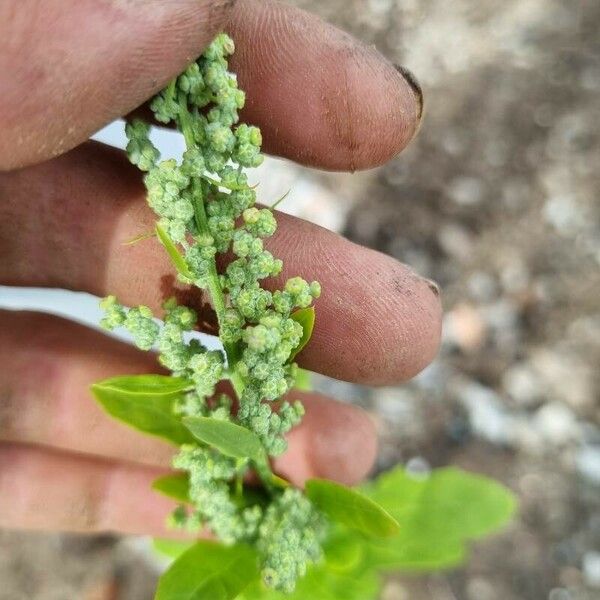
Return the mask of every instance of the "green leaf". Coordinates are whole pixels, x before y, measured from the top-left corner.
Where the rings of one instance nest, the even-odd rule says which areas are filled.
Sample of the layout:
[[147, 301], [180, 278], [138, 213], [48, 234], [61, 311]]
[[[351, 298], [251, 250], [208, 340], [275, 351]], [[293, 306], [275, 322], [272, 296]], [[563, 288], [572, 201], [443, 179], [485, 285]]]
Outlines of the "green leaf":
[[176, 559], [197, 542], [193, 541], [185, 541], [162, 538], [153, 538], [152, 543], [153, 549], [159, 554], [171, 559]]
[[327, 538], [323, 545], [326, 567], [337, 572], [347, 572], [354, 571], [360, 564], [364, 556], [364, 541], [361, 536], [357, 536], [355, 533], [346, 530], [342, 532], [334, 530]]
[[214, 447], [224, 455], [235, 458], [249, 458], [259, 463], [264, 463], [266, 459], [265, 452], [259, 437], [254, 433], [243, 427], [227, 421], [208, 417], [187, 417], [182, 420], [184, 424], [197, 440]]
[[292, 362], [296, 355], [300, 353], [310, 340], [313, 332], [315, 321], [315, 311], [314, 307], [310, 307], [297, 310], [289, 316], [303, 327], [303, 334], [298, 344], [290, 356], [287, 362]]
[[295, 382], [294, 387], [295, 390], [306, 391], [313, 391], [312, 378], [313, 372], [300, 368], [298, 368]]
[[278, 487], [284, 489], [288, 487], [291, 485], [289, 481], [275, 474], [272, 474], [271, 479], [272, 482], [275, 487]]
[[516, 504], [514, 495], [502, 485], [490, 479], [454, 468], [446, 468], [433, 471], [429, 477], [414, 477], [400, 467], [380, 476], [378, 480], [364, 488], [367, 495], [377, 502], [403, 524], [399, 535], [385, 544], [374, 541], [369, 544], [367, 551], [371, 565], [388, 570], [433, 570], [457, 565], [465, 559], [467, 552], [467, 542], [487, 535], [506, 524], [514, 512]]
[[441, 540], [437, 546], [430, 538], [423, 540], [416, 539], [414, 531], [409, 534], [402, 532], [398, 537], [393, 539], [393, 543], [384, 543], [380, 540], [372, 540], [365, 548], [365, 564], [374, 570], [385, 571], [425, 572], [452, 568], [458, 566], [466, 560], [466, 547], [464, 543], [454, 540]]
[[152, 489], [168, 497], [183, 503], [190, 503], [189, 490], [190, 485], [188, 473], [176, 473], [157, 478], [152, 484]]
[[156, 228], [156, 232], [162, 244], [165, 248], [173, 264], [178, 272], [183, 276], [191, 280], [194, 280], [194, 275], [190, 270], [185, 260], [171, 239], [161, 226], [157, 223]]
[[96, 383], [91, 387], [96, 387], [104, 389], [109, 389], [125, 393], [129, 395], [139, 395], [145, 397], [152, 396], [177, 397], [192, 388], [192, 382], [184, 378], [154, 374], [143, 374], [139, 375], [131, 375], [114, 377]]
[[236, 598], [258, 575], [257, 558], [255, 553], [250, 547], [241, 544], [226, 546], [210, 541], [200, 541], [181, 554], [159, 580], [155, 600], [230, 600]]
[[315, 506], [333, 520], [346, 526], [372, 536], [387, 537], [396, 535], [399, 530], [399, 524], [391, 515], [374, 501], [360, 493], [335, 482], [319, 479], [312, 479], [306, 482], [305, 492], [307, 496]]
[[176, 444], [192, 443], [194, 438], [173, 413], [173, 403], [191, 387], [191, 382], [181, 378], [150, 374], [142, 375], [116, 377], [92, 384], [91, 389], [97, 400], [110, 415], [136, 429], [162, 438]]
[[372, 570], [368, 571], [357, 569], [352, 572], [342, 573], [330, 570], [325, 562], [308, 568], [307, 574], [302, 578], [298, 580], [295, 591], [289, 594], [266, 588], [262, 582], [258, 581], [253, 583], [239, 596], [237, 600], [372, 600], [376, 600], [379, 596], [381, 585], [378, 575]]

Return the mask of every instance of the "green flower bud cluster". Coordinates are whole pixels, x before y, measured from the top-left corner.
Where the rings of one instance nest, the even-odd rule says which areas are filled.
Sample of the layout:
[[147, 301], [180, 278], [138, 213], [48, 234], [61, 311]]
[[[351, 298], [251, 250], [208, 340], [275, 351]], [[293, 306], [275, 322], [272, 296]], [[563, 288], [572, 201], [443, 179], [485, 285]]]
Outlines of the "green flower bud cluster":
[[[162, 326], [147, 307], [124, 308], [111, 295], [102, 302], [106, 314], [101, 324], [108, 329], [127, 327], [140, 349], [158, 348], [158, 361], [176, 376], [190, 380], [190, 389], [175, 405], [176, 416], [205, 416], [233, 422], [255, 432], [269, 455], [278, 456], [286, 450], [285, 434], [301, 421], [305, 410], [299, 401], [282, 401], [282, 397], [294, 388], [298, 366], [291, 360], [304, 335], [303, 327], [294, 317], [294, 310], [308, 308], [321, 293], [320, 285], [295, 276], [287, 280], [282, 289], [263, 288], [263, 280], [280, 275], [284, 264], [265, 247], [278, 226], [272, 210], [256, 207], [256, 190], [250, 186], [244, 168], [257, 166], [262, 162], [260, 129], [237, 122], [246, 97], [228, 69], [227, 58], [234, 50], [232, 39], [221, 33], [199, 59], [174, 80], [150, 103], [157, 121], [174, 124], [184, 135], [186, 146], [182, 161], [162, 160], [149, 138], [149, 126], [137, 119], [126, 126], [128, 156], [146, 175], [147, 199], [161, 226], [161, 238], [184, 281], [195, 285], [211, 298], [225, 352], [209, 350], [188, 334], [198, 325], [196, 312], [171, 300], [165, 302]], [[272, 501], [264, 510], [261, 504], [245, 506], [231, 489], [232, 480], [240, 480], [252, 466], [259, 474], [268, 466], [237, 461], [199, 444], [182, 447], [172, 465], [189, 473], [192, 509], [179, 508], [173, 515], [173, 523], [194, 530], [206, 525], [222, 540], [229, 543], [242, 540], [256, 543], [262, 558], [264, 580], [272, 587], [290, 592], [308, 564], [320, 557], [318, 538], [323, 526], [311, 504], [297, 489], [276, 489], [265, 479]], [[223, 379], [229, 380], [235, 392], [235, 400], [224, 393], [215, 398], [216, 384]]]
[[321, 547], [319, 541], [319, 531], [323, 528], [322, 518], [299, 490], [289, 488], [268, 507], [259, 529], [258, 549], [263, 559], [262, 577], [266, 585], [289, 593], [294, 590], [296, 580], [304, 575], [308, 564], [316, 562], [321, 558]]
[[128, 139], [128, 143], [126, 147], [127, 152], [132, 163], [136, 165], [143, 171], [148, 171], [154, 167], [160, 155], [158, 149], [153, 145], [148, 136], [150, 128], [149, 125], [138, 119], [126, 125], [125, 132]]
[[151, 310], [145, 306], [140, 306], [135, 308], [127, 309], [118, 303], [115, 296], [107, 296], [101, 303], [101, 307], [105, 312], [105, 316], [101, 321], [101, 326], [109, 330], [122, 326], [128, 330], [134, 339], [135, 344], [142, 350], [149, 350], [153, 347], [159, 336], [160, 327], [155, 321]]
[[247, 461], [240, 462], [224, 456], [213, 449], [183, 445], [173, 460], [173, 467], [190, 472], [190, 482], [189, 495], [194, 507], [190, 512], [181, 507], [173, 515], [174, 525], [196, 532], [206, 525], [225, 543], [233, 543], [237, 541], [254, 539], [263, 516], [261, 507], [257, 505], [240, 509], [231, 497], [229, 483], [234, 477], [242, 477], [248, 470]]
[[222, 379], [225, 363], [223, 353], [218, 350], [209, 350], [196, 339], [186, 340], [185, 333], [194, 329], [197, 319], [196, 312], [187, 307], [177, 305], [174, 297], [168, 300], [162, 305], [165, 312], [164, 321], [161, 327], [148, 307], [143, 306], [127, 308], [119, 304], [114, 296], [109, 296], [100, 303], [106, 314], [100, 325], [109, 330], [123, 325], [131, 334], [134, 342], [141, 350], [149, 350], [157, 344], [159, 352], [158, 361], [176, 376], [187, 378], [194, 384], [194, 390], [186, 397], [187, 414], [201, 414], [207, 416], [224, 415], [223, 402], [212, 411], [206, 404], [206, 399], [214, 394], [216, 384]]
[[147, 197], [149, 205], [160, 218], [160, 223], [171, 238], [177, 242], [183, 242], [194, 215], [194, 208], [188, 191], [183, 192], [189, 187], [190, 179], [177, 164], [174, 159], [163, 161], [149, 171], [145, 181], [148, 193]]
[[291, 403], [283, 402], [278, 411], [272, 411], [270, 406], [260, 401], [260, 394], [248, 385], [242, 395], [237, 416], [239, 422], [250, 429], [258, 435], [268, 453], [272, 456], [279, 456], [287, 450], [287, 442], [283, 436], [299, 423], [304, 415], [304, 408], [301, 402], [297, 401]]

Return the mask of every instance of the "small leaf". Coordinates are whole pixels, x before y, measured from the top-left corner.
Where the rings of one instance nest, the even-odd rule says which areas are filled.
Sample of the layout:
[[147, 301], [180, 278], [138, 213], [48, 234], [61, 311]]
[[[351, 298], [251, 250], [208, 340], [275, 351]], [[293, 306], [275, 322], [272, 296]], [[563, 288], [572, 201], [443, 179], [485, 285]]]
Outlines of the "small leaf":
[[516, 509], [515, 497], [510, 490], [494, 480], [453, 467], [434, 470], [428, 477], [420, 478], [416, 477], [399, 468], [385, 473], [367, 489], [368, 496], [383, 506], [406, 526], [410, 525], [409, 521], [414, 522], [421, 535], [428, 534], [433, 538], [474, 539], [488, 534], [506, 524]]
[[168, 497], [183, 503], [190, 503], [189, 490], [190, 485], [189, 480], [189, 475], [186, 473], [176, 473], [160, 477], [153, 481], [152, 485], [152, 489]]
[[197, 542], [193, 541], [184, 541], [162, 538], [153, 538], [152, 543], [153, 549], [158, 553], [170, 559], [176, 559]]
[[162, 438], [176, 444], [192, 443], [194, 438], [173, 413], [173, 404], [191, 385], [189, 381], [181, 378], [150, 374], [143, 375], [116, 377], [92, 384], [91, 390], [98, 401], [110, 415], [136, 429]]
[[171, 239], [161, 226], [157, 223], [156, 228], [156, 232], [161, 242], [165, 248], [172, 262], [176, 269], [180, 274], [188, 279], [193, 280], [194, 276], [190, 270], [185, 260]]
[[148, 232], [140, 234], [127, 241], [123, 242], [123, 245], [133, 245], [138, 243], [138, 242], [146, 240], [156, 236], [156, 231], [151, 231], [153, 232]]
[[456, 566], [466, 559], [468, 547], [467, 542], [487, 535], [505, 525], [514, 512], [516, 505], [514, 495], [506, 488], [493, 480], [455, 468], [436, 469], [428, 477], [416, 477], [399, 467], [380, 476], [376, 481], [365, 486], [364, 491], [371, 498], [377, 502], [403, 524], [398, 536], [385, 542], [370, 541], [367, 548], [368, 563], [373, 568], [392, 570], [428, 571]]
[[456, 540], [442, 540], [438, 543], [430, 538], [418, 541], [415, 530], [409, 533], [402, 531], [397, 537], [391, 540], [371, 540], [366, 547], [366, 565], [377, 570], [386, 571], [428, 572], [451, 568], [458, 566], [466, 560], [466, 548], [465, 544]]
[[140, 375], [132, 375], [113, 377], [93, 384], [94, 387], [125, 393], [132, 396], [137, 395], [145, 397], [154, 396], [177, 397], [182, 393], [191, 389], [193, 384], [188, 380], [184, 378], [154, 374], [142, 374]]
[[283, 195], [270, 206], [270, 210], [274, 210], [278, 205], [284, 201], [291, 191], [291, 189], [288, 189]]
[[265, 451], [258, 436], [246, 428], [224, 420], [206, 417], [188, 417], [183, 419], [184, 424], [194, 436], [198, 440], [215, 448], [225, 455], [234, 458], [249, 458], [262, 464], [266, 459]]
[[205, 174], [200, 176], [206, 181], [212, 185], [225, 189], [232, 191], [236, 191], [244, 189], [248, 187], [251, 189], [255, 189], [258, 185], [258, 183], [252, 186], [248, 186], [245, 184], [241, 185], [237, 184], [225, 184], [222, 180], [218, 180]]
[[309, 341], [313, 332], [315, 321], [315, 311], [314, 307], [305, 308], [299, 309], [290, 315], [290, 317], [301, 325], [303, 329], [303, 334], [298, 344], [291, 354], [287, 362], [292, 362], [296, 355], [302, 351]]
[[358, 567], [364, 555], [364, 540], [352, 532], [346, 530], [343, 532], [336, 532], [328, 537], [323, 545], [324, 556], [327, 567], [332, 570], [338, 572], [350, 572]]
[[294, 388], [295, 390], [304, 391], [313, 391], [312, 377], [313, 373], [305, 369], [298, 368], [295, 381]]
[[381, 537], [395, 536], [399, 531], [399, 524], [391, 515], [374, 501], [353, 490], [342, 485], [331, 481], [319, 479], [311, 479], [306, 484], [306, 495], [317, 508], [335, 521], [372, 536]]
[[210, 541], [200, 541], [181, 554], [159, 580], [155, 600], [233, 600], [258, 576], [257, 560], [255, 552], [248, 546], [241, 544], [226, 546]]
[[284, 489], [291, 486], [289, 485], [291, 485], [289, 481], [283, 478], [282, 478], [275, 474], [272, 474], [271, 480], [275, 487], [280, 487], [278, 488]]

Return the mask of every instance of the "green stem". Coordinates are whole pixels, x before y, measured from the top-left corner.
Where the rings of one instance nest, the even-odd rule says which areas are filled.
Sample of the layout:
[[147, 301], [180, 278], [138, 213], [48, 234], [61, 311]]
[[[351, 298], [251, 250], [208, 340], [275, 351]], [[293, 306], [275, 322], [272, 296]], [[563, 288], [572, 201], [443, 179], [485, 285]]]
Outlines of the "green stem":
[[[219, 280], [215, 259], [213, 258], [210, 265], [207, 281], [209, 291], [220, 329], [223, 325], [224, 315], [226, 308], [225, 296]], [[223, 344], [227, 357], [229, 378], [239, 401], [241, 398], [245, 385], [243, 378], [236, 373], [236, 365], [240, 358], [239, 347], [235, 344]], [[193, 199], [196, 225], [200, 234], [210, 235], [201, 184], [201, 177], [195, 177], [195, 193]], [[188, 149], [192, 148], [196, 145], [191, 125], [191, 116], [184, 101], [180, 102], [179, 124]], [[282, 486], [282, 480], [275, 478], [267, 461], [261, 465], [256, 465], [257, 473], [267, 489], [272, 492]]]
[[[226, 305], [225, 296], [221, 287], [215, 259], [212, 259], [209, 269], [208, 278], [208, 288], [220, 328], [222, 327]], [[235, 366], [240, 359], [239, 350], [236, 344], [224, 344], [230, 374], [230, 379], [236, 395], [240, 399], [245, 386], [243, 379], [236, 373]], [[201, 185], [201, 181], [199, 177], [195, 181], [194, 208], [196, 225], [201, 234], [210, 235]], [[194, 147], [195, 141], [190, 121], [191, 116], [184, 102], [180, 102], [179, 124], [188, 149]]]
[[[238, 500], [241, 501], [243, 500], [243, 477], [241, 473], [242, 472], [238, 472], [235, 482], [235, 493]], [[238, 465], [237, 463], [238, 470], [242, 465], [243, 461], [238, 460]]]

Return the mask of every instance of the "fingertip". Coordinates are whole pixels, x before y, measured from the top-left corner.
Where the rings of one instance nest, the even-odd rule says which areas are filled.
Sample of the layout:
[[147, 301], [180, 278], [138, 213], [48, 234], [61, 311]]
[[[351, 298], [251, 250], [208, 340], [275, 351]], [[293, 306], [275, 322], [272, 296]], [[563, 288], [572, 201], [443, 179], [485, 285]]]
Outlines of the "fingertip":
[[377, 438], [375, 425], [366, 412], [357, 407], [314, 394], [296, 393], [292, 395], [300, 398], [307, 410], [302, 424], [288, 435], [289, 451], [277, 460], [275, 465], [276, 469], [296, 485], [302, 486], [307, 479], [316, 477], [334, 480], [347, 485], [354, 485], [364, 478], [370, 471], [374, 463], [377, 451]]
[[365, 359], [362, 367], [363, 379], [373, 385], [391, 385], [410, 380], [424, 369], [435, 359], [440, 347], [442, 322], [442, 305], [439, 289], [430, 281], [418, 275], [409, 267], [386, 255], [385, 260], [388, 264], [385, 277], [382, 275], [382, 288], [379, 302], [372, 302], [372, 325], [379, 334], [378, 338], [368, 337], [369, 343], [363, 348]]
[[397, 383], [409, 380], [418, 374], [433, 362], [438, 353], [441, 342], [443, 310], [439, 286], [431, 280], [418, 276], [411, 272], [411, 282], [406, 289], [409, 290], [411, 301], [411, 318], [404, 321], [404, 340], [387, 339], [391, 355], [396, 357], [398, 368], [388, 371], [377, 384], [384, 385]]
[[101, 2], [94, 0], [68, 0], [46, 3], [26, 3], [13, 0], [0, 4], [0, 23], [10, 23], [10, 37], [16, 42], [8, 51], [0, 53], [0, 124], [3, 134], [0, 138], [0, 171], [22, 167], [60, 155], [79, 144], [108, 122], [132, 110], [157, 92], [190, 63], [223, 27], [232, 5], [231, 0], [204, 0]]
[[275, 1], [243, 0], [237, 3], [228, 28], [238, 43], [238, 50], [232, 59], [232, 69], [238, 73], [241, 87], [247, 91], [247, 104], [242, 118], [261, 127], [266, 152], [286, 157], [306, 165], [331, 170], [353, 170], [370, 168], [386, 162], [408, 144], [418, 129], [422, 108], [422, 94], [414, 76], [396, 68], [373, 47], [362, 43], [313, 15]]
[[316, 476], [336, 481], [346, 485], [355, 485], [367, 476], [374, 464], [377, 452], [377, 438], [375, 426], [373, 422], [366, 412], [358, 407], [333, 401], [329, 401], [322, 404], [319, 424], [315, 428], [315, 435], [309, 449], [311, 461]]
[[332, 145], [340, 150], [329, 158], [337, 162], [331, 168], [338, 170], [368, 169], [385, 163], [403, 150], [412, 140], [418, 129], [422, 113], [423, 101], [421, 89], [414, 75], [403, 68], [399, 68], [388, 61], [372, 46], [368, 46], [353, 40], [350, 48], [341, 55], [339, 62], [340, 68], [344, 70], [343, 85], [347, 98], [338, 104], [338, 118], [341, 122], [331, 130], [333, 134]]
[[432, 282], [419, 276], [410, 268], [391, 257], [371, 249], [361, 247], [341, 237], [288, 216], [279, 215], [280, 226], [272, 245], [283, 258], [289, 273], [299, 273], [307, 280], [318, 279], [325, 290], [316, 305], [317, 318], [310, 342], [298, 357], [301, 366], [337, 379], [372, 385], [390, 385], [410, 379], [428, 365], [435, 357], [439, 348], [441, 333], [442, 309], [439, 288]]

